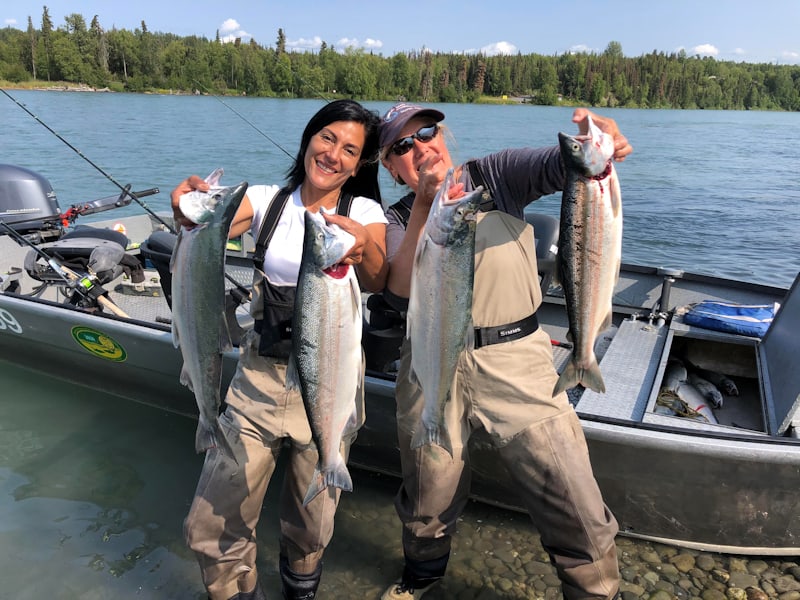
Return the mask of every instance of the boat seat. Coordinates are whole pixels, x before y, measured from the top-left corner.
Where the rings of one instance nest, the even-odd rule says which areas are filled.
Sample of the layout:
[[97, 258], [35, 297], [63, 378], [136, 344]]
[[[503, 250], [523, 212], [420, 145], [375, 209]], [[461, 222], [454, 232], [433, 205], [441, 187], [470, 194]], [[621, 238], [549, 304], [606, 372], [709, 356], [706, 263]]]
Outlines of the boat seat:
[[536, 247], [537, 265], [542, 292], [543, 296], [547, 294], [555, 273], [559, 234], [559, 220], [552, 216], [540, 213], [525, 212], [525, 220], [533, 227]]
[[139, 249], [141, 254], [145, 261], [149, 261], [159, 274], [160, 284], [166, 300], [170, 309], [172, 300], [171, 285], [172, 279], [170, 271], [170, 262], [173, 251], [177, 242], [177, 235], [167, 231], [155, 231], [141, 244]]
[[[141, 263], [136, 257], [126, 254], [128, 239], [123, 233], [114, 230], [81, 225], [68, 232], [56, 241], [38, 245], [39, 250], [62, 265], [81, 276], [93, 273], [97, 279], [97, 283], [103, 285], [112, 281], [124, 273], [130, 276], [133, 283], [140, 283], [145, 280]], [[25, 269], [32, 278], [45, 283], [63, 283], [62, 277], [40, 253], [32, 249], [26, 255], [24, 263]]]

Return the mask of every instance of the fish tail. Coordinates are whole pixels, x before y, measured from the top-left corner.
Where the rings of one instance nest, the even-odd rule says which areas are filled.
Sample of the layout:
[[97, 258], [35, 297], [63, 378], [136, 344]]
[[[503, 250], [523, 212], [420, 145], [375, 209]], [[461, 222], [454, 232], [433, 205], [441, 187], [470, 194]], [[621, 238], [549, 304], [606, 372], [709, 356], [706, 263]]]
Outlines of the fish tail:
[[580, 368], [573, 359], [566, 366], [560, 376], [553, 390], [553, 396], [572, 388], [580, 384], [599, 393], [605, 393], [606, 390], [599, 366], [595, 359], [587, 368]]
[[344, 461], [340, 455], [337, 463], [333, 470], [325, 472], [320, 470], [319, 465], [316, 467], [303, 502], [304, 506], [308, 505], [313, 499], [327, 488], [338, 488], [344, 491], [352, 491], [353, 488], [352, 479]]
[[225, 453], [230, 456], [238, 466], [238, 460], [227, 438], [221, 429], [218, 422], [215, 420], [214, 424], [210, 427], [202, 422], [199, 422], [196, 434], [196, 449], [197, 453], [202, 453], [212, 448], [216, 448], [220, 451]]
[[429, 425], [425, 424], [415, 432], [411, 442], [411, 448], [414, 449], [433, 444], [440, 446], [449, 453], [452, 458], [453, 451], [449, 433], [445, 425], [441, 423], [434, 425]]

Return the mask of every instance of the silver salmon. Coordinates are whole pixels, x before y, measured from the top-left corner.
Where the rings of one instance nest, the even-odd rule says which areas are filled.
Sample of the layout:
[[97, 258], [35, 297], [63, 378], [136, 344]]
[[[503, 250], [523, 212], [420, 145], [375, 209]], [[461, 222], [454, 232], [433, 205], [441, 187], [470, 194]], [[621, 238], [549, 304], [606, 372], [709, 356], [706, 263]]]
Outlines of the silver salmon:
[[564, 292], [569, 324], [569, 337], [573, 343], [572, 355], [554, 387], [553, 396], [579, 384], [599, 392], [605, 392], [605, 386], [594, 350], [594, 344], [599, 334], [611, 325], [613, 293], [620, 269], [622, 237], [622, 206], [620, 188], [612, 160], [614, 140], [594, 125], [589, 117], [589, 131], [587, 135], [575, 136], [559, 133], [559, 141], [566, 172], [566, 179], [562, 197], [557, 274]]
[[361, 292], [353, 267], [339, 263], [354, 244], [354, 237], [340, 228], [326, 224], [322, 216], [306, 212], [304, 245], [296, 292], [292, 332], [292, 353], [287, 371], [286, 389], [300, 391], [319, 458], [313, 477], [304, 500], [305, 505], [327, 488], [333, 487], [352, 492], [352, 480], [340, 450], [343, 433], [354, 431], [358, 424], [360, 397], [363, 392], [362, 352], [361, 348], [362, 320]]
[[221, 444], [227, 448], [227, 443], [219, 428], [218, 417], [221, 401], [222, 355], [232, 347], [225, 317], [225, 286], [224, 275], [226, 246], [231, 223], [249, 185], [244, 182], [238, 185], [215, 190], [201, 198], [203, 206], [193, 211], [193, 218], [197, 219], [199, 225], [190, 229], [181, 229], [170, 263], [172, 278], [172, 330], [174, 346], [179, 348], [184, 361], [179, 381], [193, 391], [199, 411], [199, 421], [196, 436], [196, 451], [201, 452]]
[[431, 208], [423, 231], [417, 244], [412, 272], [407, 320], [407, 336], [412, 343], [411, 380], [419, 384], [424, 394], [424, 405], [420, 424], [412, 439], [412, 448], [433, 444], [440, 445], [452, 455], [452, 445], [444, 421], [444, 407], [449, 398], [459, 353], [467, 346], [469, 329], [472, 322], [472, 294], [473, 290], [476, 214], [483, 191], [481, 187], [459, 198], [449, 198], [449, 189], [453, 182], [453, 170], [449, 169]]

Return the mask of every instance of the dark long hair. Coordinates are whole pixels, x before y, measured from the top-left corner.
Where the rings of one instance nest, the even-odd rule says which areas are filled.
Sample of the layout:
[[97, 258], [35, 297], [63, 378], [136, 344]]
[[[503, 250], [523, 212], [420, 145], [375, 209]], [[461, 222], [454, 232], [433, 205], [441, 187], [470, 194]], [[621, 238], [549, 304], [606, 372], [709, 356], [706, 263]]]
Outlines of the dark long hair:
[[345, 182], [342, 189], [356, 196], [363, 196], [382, 203], [378, 181], [379, 156], [378, 135], [379, 116], [376, 112], [370, 111], [357, 102], [349, 99], [334, 100], [325, 105], [310, 119], [303, 132], [299, 149], [293, 165], [287, 173], [288, 185], [292, 190], [300, 185], [306, 177], [304, 159], [311, 137], [331, 123], [341, 121], [361, 123], [364, 127], [366, 136], [360, 159], [361, 165], [356, 174]]

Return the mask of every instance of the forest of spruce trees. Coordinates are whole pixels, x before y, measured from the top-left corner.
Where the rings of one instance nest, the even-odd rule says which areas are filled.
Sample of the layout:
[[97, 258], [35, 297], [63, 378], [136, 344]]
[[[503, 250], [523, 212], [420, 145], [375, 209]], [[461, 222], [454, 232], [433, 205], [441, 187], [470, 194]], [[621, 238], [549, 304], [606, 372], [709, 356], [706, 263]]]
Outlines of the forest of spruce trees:
[[228, 43], [196, 36], [181, 37], [173, 34], [149, 31], [144, 20], [136, 30], [105, 29], [96, 15], [87, 26], [84, 16], [73, 12], [60, 27], [53, 24], [46, 5], [39, 20], [29, 16], [26, 31], [10, 27], [0, 29], [0, 80], [14, 85], [57, 82], [132, 92], [163, 91], [291, 98], [326, 97], [350, 97], [362, 100], [388, 100], [405, 99], [422, 102], [474, 102], [512, 96], [538, 105], [575, 104], [602, 107], [637, 107], [642, 108], [800, 110], [800, 66], [720, 61], [713, 58], [655, 51], [638, 57], [625, 57], [620, 42], [611, 41], [602, 53], [528, 54], [498, 55], [443, 53], [420, 50], [401, 52], [389, 57], [355, 48], [335, 48], [323, 42], [316, 52], [287, 51], [284, 30], [278, 29], [275, 45], [264, 45], [253, 39]]

